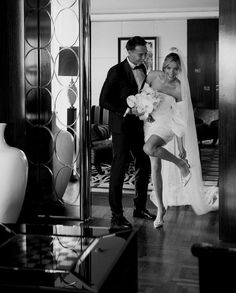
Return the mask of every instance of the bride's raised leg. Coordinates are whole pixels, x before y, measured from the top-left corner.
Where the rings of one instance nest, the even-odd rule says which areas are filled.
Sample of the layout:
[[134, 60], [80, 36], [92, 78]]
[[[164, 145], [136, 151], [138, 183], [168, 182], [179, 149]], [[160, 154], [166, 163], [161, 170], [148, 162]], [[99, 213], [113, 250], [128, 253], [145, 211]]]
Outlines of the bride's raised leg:
[[154, 228], [158, 228], [162, 227], [164, 223], [164, 219], [163, 219], [166, 212], [166, 210], [164, 206], [163, 201], [162, 187], [163, 185], [161, 171], [161, 160], [158, 158], [154, 157], [150, 157], [151, 165], [151, 173], [153, 185], [154, 190], [153, 191], [150, 196], [151, 201], [157, 206], [157, 214], [153, 224], [154, 224]]
[[183, 185], [186, 185], [189, 180], [191, 177], [191, 173], [188, 165], [185, 160], [182, 159], [176, 156], [163, 147], [165, 145], [165, 141], [163, 139], [156, 135], [152, 135], [145, 144], [143, 148], [145, 153], [151, 157], [155, 157], [161, 159], [169, 161], [175, 164], [179, 169], [181, 174]]

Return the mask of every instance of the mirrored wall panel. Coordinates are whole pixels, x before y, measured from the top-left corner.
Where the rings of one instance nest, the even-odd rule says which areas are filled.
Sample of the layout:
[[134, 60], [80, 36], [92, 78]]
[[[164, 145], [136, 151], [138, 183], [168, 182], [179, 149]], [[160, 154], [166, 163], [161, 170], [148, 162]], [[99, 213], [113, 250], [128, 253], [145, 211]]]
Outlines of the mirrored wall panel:
[[89, 1], [79, 0], [50, 0], [46, 1], [29, 0], [25, 2], [25, 88], [25, 93], [27, 156], [29, 163], [29, 181], [27, 195], [27, 200], [32, 206], [32, 213], [38, 217], [66, 217], [82, 219], [90, 215], [83, 211], [83, 202], [89, 203], [86, 185], [89, 185], [89, 180], [81, 182], [84, 178], [81, 173], [89, 174], [89, 152], [82, 150], [87, 148], [87, 133], [85, 133], [89, 123], [89, 117], [87, 117], [86, 108], [89, 103], [88, 90], [83, 86], [88, 76], [84, 76], [83, 71], [84, 62], [82, 58], [85, 48], [84, 41], [87, 37], [79, 27], [85, 22], [80, 19], [85, 18], [89, 26], [90, 15], [89, 8]]

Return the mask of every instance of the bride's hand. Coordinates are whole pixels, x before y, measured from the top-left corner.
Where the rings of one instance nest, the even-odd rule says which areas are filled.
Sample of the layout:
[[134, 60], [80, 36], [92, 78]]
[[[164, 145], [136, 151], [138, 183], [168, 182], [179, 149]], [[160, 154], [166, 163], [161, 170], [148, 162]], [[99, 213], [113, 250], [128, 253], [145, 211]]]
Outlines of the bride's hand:
[[184, 160], [188, 167], [189, 169], [190, 167], [190, 165], [187, 159], [187, 154], [185, 149], [183, 148], [185, 147], [180, 147], [179, 152], [179, 157], [183, 160]]
[[186, 157], [186, 150], [184, 148], [180, 148], [182, 149], [179, 149], [179, 156], [181, 159], [185, 159]]

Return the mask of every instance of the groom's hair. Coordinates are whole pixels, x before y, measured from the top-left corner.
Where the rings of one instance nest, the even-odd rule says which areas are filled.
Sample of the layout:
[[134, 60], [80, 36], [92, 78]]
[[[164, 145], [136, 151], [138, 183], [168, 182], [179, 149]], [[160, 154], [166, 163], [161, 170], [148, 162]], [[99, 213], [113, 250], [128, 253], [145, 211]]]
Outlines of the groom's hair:
[[165, 58], [163, 63], [162, 70], [163, 72], [164, 70], [168, 65], [171, 62], [176, 62], [180, 70], [181, 68], [181, 64], [180, 59], [178, 54], [174, 53], [169, 53]]
[[131, 38], [127, 41], [126, 48], [129, 52], [129, 50], [134, 50], [136, 46], [145, 46], [147, 42], [146, 43], [145, 39], [139, 36], [135, 36]]

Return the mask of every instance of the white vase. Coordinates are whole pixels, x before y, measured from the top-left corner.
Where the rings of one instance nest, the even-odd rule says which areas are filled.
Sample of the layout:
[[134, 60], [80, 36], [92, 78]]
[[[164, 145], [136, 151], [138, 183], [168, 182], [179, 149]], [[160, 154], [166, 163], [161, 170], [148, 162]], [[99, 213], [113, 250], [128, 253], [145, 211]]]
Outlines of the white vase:
[[5, 223], [16, 223], [19, 217], [22, 207], [25, 195], [28, 177], [28, 162], [24, 152], [18, 148], [9, 146], [5, 140], [4, 133], [7, 123], [0, 123], [0, 222]]

